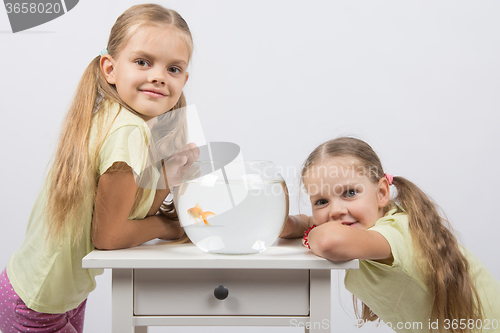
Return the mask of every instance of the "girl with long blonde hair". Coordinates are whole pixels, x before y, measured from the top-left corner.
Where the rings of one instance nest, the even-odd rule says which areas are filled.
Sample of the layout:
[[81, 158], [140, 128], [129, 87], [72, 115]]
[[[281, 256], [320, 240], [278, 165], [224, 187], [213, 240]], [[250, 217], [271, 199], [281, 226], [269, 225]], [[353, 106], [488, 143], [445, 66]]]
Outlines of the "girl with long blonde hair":
[[[360, 259], [360, 269], [347, 272], [344, 286], [363, 302], [361, 312], [357, 314], [361, 323], [380, 319], [397, 332], [500, 332], [500, 283], [475, 256], [459, 244], [448, 222], [440, 215], [436, 206], [428, 196], [413, 183], [402, 177], [394, 177], [385, 173], [377, 155], [367, 143], [356, 138], [342, 137], [324, 143], [316, 148], [305, 161], [301, 174], [302, 183], [309, 196], [312, 207], [312, 217], [298, 215], [290, 217], [281, 237], [298, 237], [305, 233], [303, 243], [316, 255], [335, 261]], [[396, 188], [396, 197], [391, 196], [390, 185]], [[356, 313], [358, 302], [355, 298]]]
[[82, 269], [80, 260], [93, 249], [117, 249], [135, 246], [155, 238], [177, 239], [184, 235], [172, 203], [164, 204], [171, 188], [179, 184], [182, 176], [198, 156], [197, 146], [187, 143], [185, 108], [186, 101], [182, 90], [189, 77], [187, 69], [193, 50], [192, 36], [185, 20], [176, 12], [155, 4], [144, 4], [131, 7], [118, 18], [112, 28], [106, 49], [93, 59], [82, 76], [76, 94], [65, 119], [54, 160], [42, 190], [31, 213], [24, 242], [11, 258], [0, 276], [0, 331], [4, 333], [13, 332], [82, 332], [87, 295], [95, 288], [95, 276], [103, 271]]

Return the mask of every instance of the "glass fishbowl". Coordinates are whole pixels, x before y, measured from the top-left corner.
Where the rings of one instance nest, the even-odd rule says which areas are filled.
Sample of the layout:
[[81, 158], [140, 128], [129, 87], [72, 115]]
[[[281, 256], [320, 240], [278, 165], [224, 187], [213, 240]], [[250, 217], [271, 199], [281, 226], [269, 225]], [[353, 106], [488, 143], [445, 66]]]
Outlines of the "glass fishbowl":
[[174, 191], [174, 201], [181, 224], [190, 240], [200, 249], [209, 253], [232, 254], [244, 254], [257, 253], [266, 249], [276, 241], [283, 229], [288, 213], [288, 194], [285, 182], [275, 165], [268, 161], [250, 161], [236, 160], [230, 161], [218, 160], [196, 161], [187, 172], [182, 182]]

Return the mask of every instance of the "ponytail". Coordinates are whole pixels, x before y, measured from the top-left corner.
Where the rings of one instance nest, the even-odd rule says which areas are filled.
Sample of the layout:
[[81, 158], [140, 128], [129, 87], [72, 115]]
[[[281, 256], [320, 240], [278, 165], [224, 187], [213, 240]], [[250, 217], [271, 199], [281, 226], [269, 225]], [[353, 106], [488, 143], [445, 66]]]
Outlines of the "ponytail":
[[100, 56], [92, 60], [82, 76], [79, 83], [76, 94], [63, 123], [58, 145], [52, 166], [49, 171], [48, 184], [48, 198], [46, 215], [48, 232], [47, 241], [53, 242], [64, 234], [68, 234], [74, 242], [78, 242], [82, 235], [84, 227], [83, 223], [72, 228], [67, 228], [65, 222], [86, 211], [88, 207], [92, 207], [94, 196], [89, 197], [86, 193], [95, 193], [96, 186], [94, 176], [95, 166], [89, 163], [89, 152], [88, 141], [93, 115], [99, 101], [102, 97], [99, 92], [105, 80], [100, 70]]
[[[424, 192], [413, 183], [402, 177], [394, 177], [393, 182], [397, 190], [397, 196], [395, 200], [408, 214], [410, 230], [413, 238], [416, 257], [424, 264], [419, 266], [428, 283], [430, 293], [434, 296], [431, 319], [443, 324], [445, 319], [452, 320], [456, 319], [465, 321], [482, 319], [482, 310], [477, 291], [470, 275], [470, 267], [468, 261], [462, 252], [448, 222], [440, 216], [436, 206]], [[467, 330], [458, 328], [450, 328], [450, 332], [457, 333], [467, 332]]]

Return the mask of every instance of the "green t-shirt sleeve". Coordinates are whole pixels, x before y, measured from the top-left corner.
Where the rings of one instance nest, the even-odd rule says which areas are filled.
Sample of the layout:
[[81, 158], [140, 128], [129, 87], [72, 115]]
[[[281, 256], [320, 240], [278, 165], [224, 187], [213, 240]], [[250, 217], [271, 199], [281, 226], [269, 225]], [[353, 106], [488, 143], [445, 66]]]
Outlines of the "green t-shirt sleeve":
[[402, 222], [406, 222], [406, 215], [404, 221], [400, 218], [395, 218], [392, 214], [382, 218], [371, 228], [368, 230], [373, 230], [378, 232], [384, 236], [388, 242], [391, 248], [392, 255], [394, 259], [393, 265], [401, 265], [404, 261], [408, 260], [408, 246], [411, 246], [411, 241], [408, 236], [408, 224]]
[[143, 128], [133, 125], [126, 125], [118, 128], [107, 136], [101, 148], [99, 155], [99, 167], [98, 171], [100, 175], [104, 174], [115, 162], [123, 162], [132, 168], [136, 175], [141, 175], [146, 166], [148, 153], [147, 138], [146, 134]]

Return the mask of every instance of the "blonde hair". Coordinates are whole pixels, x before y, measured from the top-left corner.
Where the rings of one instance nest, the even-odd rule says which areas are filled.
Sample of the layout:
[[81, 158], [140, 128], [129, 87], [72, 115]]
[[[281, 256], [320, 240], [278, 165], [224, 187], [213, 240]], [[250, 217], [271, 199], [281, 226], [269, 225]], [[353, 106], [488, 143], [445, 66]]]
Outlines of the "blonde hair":
[[[385, 208], [386, 212], [391, 208], [398, 205], [407, 211], [414, 249], [422, 261], [423, 265], [418, 265], [421, 272], [426, 279], [429, 291], [434, 297], [432, 305], [431, 318], [443, 323], [445, 319], [451, 320], [456, 319], [475, 320], [482, 319], [482, 308], [477, 291], [470, 276], [469, 263], [463, 254], [447, 220], [440, 216], [436, 204], [417, 186], [403, 177], [394, 177], [393, 182], [397, 190], [397, 195]], [[309, 156], [304, 163], [301, 174], [302, 181], [311, 167], [329, 157], [346, 156], [354, 157], [359, 167], [365, 170], [365, 175], [376, 185], [385, 174], [381, 163], [377, 155], [367, 143], [358, 139], [347, 137], [341, 137], [324, 143], [316, 148]], [[363, 302], [360, 316], [357, 307], [357, 300], [354, 300], [356, 315], [366, 321], [373, 321], [379, 318]], [[450, 328], [450, 332], [469, 333], [469, 329]]]
[[[89, 145], [89, 135], [94, 118], [106, 110], [103, 101], [108, 101], [117, 103], [130, 112], [138, 114], [120, 98], [115, 87], [107, 82], [100, 68], [100, 55], [93, 59], [84, 72], [77, 87], [76, 94], [65, 118], [54, 160], [48, 175], [48, 198], [46, 215], [48, 232], [47, 237], [49, 243], [54, 241], [63, 235], [68, 235], [73, 242], [78, 243], [84, 231], [84, 222], [71, 226], [68, 223], [85, 212], [92, 211], [95, 198], [95, 193], [98, 179], [96, 161], [104, 137], [108, 129], [100, 130], [101, 136], [94, 153], [91, 153]], [[155, 26], [163, 28], [173, 28], [183, 39], [188, 47], [190, 58], [193, 50], [192, 37], [188, 26], [184, 19], [175, 11], [156, 4], [144, 4], [134, 6], [125, 11], [116, 21], [111, 30], [107, 46], [108, 53], [115, 58], [136, 31], [145, 26]], [[176, 147], [187, 140], [185, 126], [174, 126], [178, 129], [168, 134], [168, 139], [177, 138]], [[172, 122], [179, 125], [185, 124], [185, 114], [181, 112], [169, 112], [164, 117], [170, 117]], [[170, 111], [183, 108], [187, 105], [183, 92], [179, 99]], [[135, 209], [143, 193], [144, 189], [139, 189], [136, 194]], [[176, 216], [172, 203], [169, 209], [171, 218]]]

